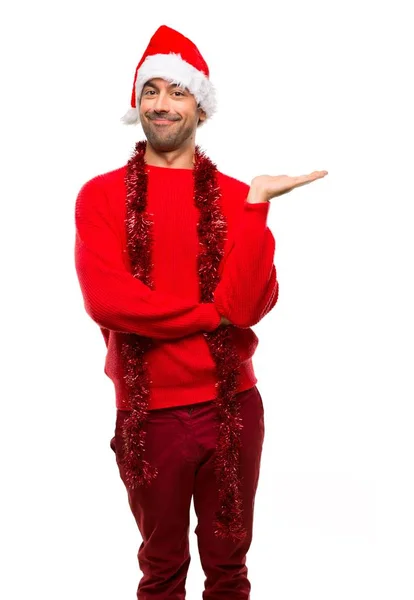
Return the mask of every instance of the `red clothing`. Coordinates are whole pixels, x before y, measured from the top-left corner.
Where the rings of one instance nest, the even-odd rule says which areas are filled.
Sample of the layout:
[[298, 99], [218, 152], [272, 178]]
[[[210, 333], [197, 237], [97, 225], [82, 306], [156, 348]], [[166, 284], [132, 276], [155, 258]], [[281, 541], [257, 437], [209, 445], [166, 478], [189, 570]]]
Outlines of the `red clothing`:
[[148, 165], [147, 213], [153, 222], [152, 267], [154, 291], [132, 275], [126, 244], [126, 205], [125, 166], [97, 176], [84, 183], [78, 194], [75, 209], [76, 238], [75, 245], [75, 265], [87, 313], [100, 326], [107, 348], [104, 373], [114, 382], [117, 409], [129, 409], [123, 374], [120, 350], [124, 333], [135, 333], [153, 338], [153, 346], [146, 354], [151, 384], [149, 409], [161, 408], [204, 402], [216, 397], [216, 368], [202, 331], [213, 331], [220, 324], [220, 315], [227, 317], [233, 325], [229, 326], [241, 359], [240, 383], [237, 392], [252, 388], [257, 381], [251, 359], [259, 340], [250, 327], [260, 321], [275, 305], [278, 295], [278, 283], [274, 264], [275, 240], [267, 224], [270, 202], [251, 204], [246, 202], [249, 186], [218, 171], [218, 180], [221, 191], [221, 208], [227, 223], [227, 237], [220, 269], [220, 278], [211, 303], [199, 303], [199, 284], [196, 259], [199, 247], [196, 226], [199, 212], [194, 203], [194, 188], [193, 171]]

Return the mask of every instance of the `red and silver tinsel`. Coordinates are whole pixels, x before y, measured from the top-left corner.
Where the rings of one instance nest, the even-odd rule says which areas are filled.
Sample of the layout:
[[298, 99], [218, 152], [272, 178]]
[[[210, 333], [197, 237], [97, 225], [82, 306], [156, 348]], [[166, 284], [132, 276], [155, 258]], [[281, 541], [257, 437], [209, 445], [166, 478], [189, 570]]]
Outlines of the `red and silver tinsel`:
[[[223, 538], [243, 539], [247, 533], [243, 525], [240, 468], [239, 464], [242, 422], [239, 412], [239, 405], [236, 395], [240, 370], [240, 359], [233, 342], [229, 326], [220, 326], [211, 332], [203, 332], [216, 365], [217, 379], [217, 394], [214, 401], [217, 408], [217, 437], [215, 470], [217, 479], [219, 504], [214, 525], [215, 536]], [[158, 474], [157, 465], [151, 465], [145, 458], [145, 423], [148, 412], [148, 401], [150, 394], [150, 385], [145, 354], [152, 344], [151, 338], [127, 333], [122, 346], [122, 355], [124, 363], [124, 377], [128, 392], [131, 413], [123, 422], [122, 430], [123, 456], [122, 462], [126, 485], [132, 489], [140, 485], [149, 485]], [[216, 166], [196, 145], [194, 172], [194, 200], [200, 215], [197, 230], [201, 248], [197, 260], [200, 289], [200, 302], [213, 302], [215, 289], [219, 280], [219, 265], [224, 253], [224, 247], [227, 225], [220, 206], [220, 191], [217, 181]], [[154, 283], [151, 277], [152, 224], [146, 212], [147, 194], [147, 176], [145, 159], [146, 141], [136, 142], [135, 150], [127, 165], [126, 184], [126, 218], [127, 246], [133, 275], [154, 290]]]

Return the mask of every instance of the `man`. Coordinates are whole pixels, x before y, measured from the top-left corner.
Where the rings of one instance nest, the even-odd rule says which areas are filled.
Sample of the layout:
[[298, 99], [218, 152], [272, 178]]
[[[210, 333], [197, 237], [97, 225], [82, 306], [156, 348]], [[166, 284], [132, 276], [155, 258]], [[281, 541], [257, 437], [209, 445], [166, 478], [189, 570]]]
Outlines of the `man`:
[[206, 62], [192, 41], [167, 26], [162, 26], [155, 32], [136, 69], [130, 107], [122, 121], [141, 124], [147, 140], [138, 142], [127, 165], [91, 179], [83, 185], [77, 197], [75, 262], [86, 310], [101, 329], [108, 351], [104, 371], [114, 382], [117, 408], [115, 434], [111, 442], [130, 506], [143, 539], [137, 556], [143, 574], [137, 590], [138, 599], [184, 598], [186, 577], [190, 561], [188, 531], [192, 497], [198, 521], [196, 531], [200, 560], [206, 576], [203, 600], [240, 600], [249, 598], [251, 585], [247, 576], [246, 555], [252, 541], [253, 513], [264, 434], [264, 411], [251, 359], [259, 341], [252, 329], [276, 304], [279, 289], [274, 262], [275, 240], [266, 222], [271, 198], [327, 174], [321, 171], [300, 178], [263, 176], [255, 177], [250, 186], [220, 172], [195, 143], [196, 131], [215, 113], [216, 101]]

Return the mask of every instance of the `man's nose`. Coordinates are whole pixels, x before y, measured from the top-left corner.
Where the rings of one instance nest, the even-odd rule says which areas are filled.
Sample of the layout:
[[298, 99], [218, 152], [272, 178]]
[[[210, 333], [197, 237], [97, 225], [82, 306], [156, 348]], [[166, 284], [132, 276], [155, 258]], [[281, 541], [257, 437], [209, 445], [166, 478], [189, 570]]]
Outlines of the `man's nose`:
[[154, 110], [158, 112], [169, 112], [169, 108], [168, 95], [163, 93], [159, 93], [156, 99], [156, 101], [154, 105]]

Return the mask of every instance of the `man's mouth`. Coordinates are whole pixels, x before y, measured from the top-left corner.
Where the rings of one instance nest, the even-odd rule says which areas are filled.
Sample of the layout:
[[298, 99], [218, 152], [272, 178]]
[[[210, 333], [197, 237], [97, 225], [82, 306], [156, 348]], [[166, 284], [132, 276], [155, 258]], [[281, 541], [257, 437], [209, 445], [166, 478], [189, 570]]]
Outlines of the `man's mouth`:
[[165, 119], [151, 119], [154, 123], [159, 124], [169, 124], [174, 122], [173, 120]]
[[148, 120], [153, 122], [158, 125], [168, 125], [175, 122], [180, 120], [180, 118], [166, 117], [157, 116], [154, 114], [149, 113], [147, 116]]

